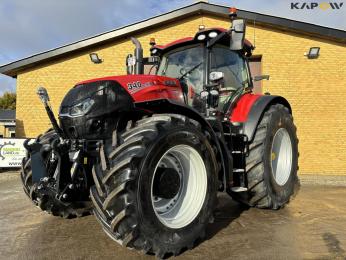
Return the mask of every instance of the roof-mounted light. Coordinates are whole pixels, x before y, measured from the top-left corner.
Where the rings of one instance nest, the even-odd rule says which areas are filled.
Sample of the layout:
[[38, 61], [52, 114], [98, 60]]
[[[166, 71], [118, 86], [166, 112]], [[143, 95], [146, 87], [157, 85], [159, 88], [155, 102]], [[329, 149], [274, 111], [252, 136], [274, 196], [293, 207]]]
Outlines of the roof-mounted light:
[[154, 55], [158, 52], [158, 49], [154, 48], [151, 50], [151, 54]]
[[201, 31], [205, 29], [205, 25], [199, 25], [198, 29], [200, 30], [198, 31]]
[[153, 47], [155, 44], [156, 46], [155, 38], [150, 38], [150, 40], [149, 44]]
[[197, 36], [197, 38], [200, 42], [201, 41], [206, 39], [206, 35], [205, 34], [201, 34]]
[[230, 9], [229, 7], [229, 16], [231, 19], [232, 20], [236, 18], [237, 16], [237, 9], [235, 7], [231, 7]]
[[208, 36], [210, 38], [214, 38], [219, 34], [217, 32], [213, 31], [209, 33]]

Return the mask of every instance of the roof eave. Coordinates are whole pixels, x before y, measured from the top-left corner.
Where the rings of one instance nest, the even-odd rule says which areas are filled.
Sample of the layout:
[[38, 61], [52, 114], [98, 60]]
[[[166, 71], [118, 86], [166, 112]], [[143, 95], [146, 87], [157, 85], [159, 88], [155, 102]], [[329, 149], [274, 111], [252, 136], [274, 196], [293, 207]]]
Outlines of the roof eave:
[[[13, 77], [17, 76], [18, 72], [36, 65], [39, 63], [58, 58], [62, 56], [70, 53], [87, 49], [96, 45], [103, 44], [118, 38], [123, 38], [143, 30], [148, 29], [187, 17], [192, 15], [201, 14], [207, 14], [222, 17], [228, 17], [228, 7], [201, 2], [199, 2], [158, 16], [117, 29], [67, 45], [33, 55], [23, 59], [9, 63], [0, 67], [0, 73]], [[346, 31], [311, 24], [278, 17], [251, 12], [242, 10], [238, 10], [238, 16], [247, 20], [251, 23], [255, 20], [257, 25], [263, 25], [292, 32], [300, 33], [334, 41], [341, 43], [346, 43]]]

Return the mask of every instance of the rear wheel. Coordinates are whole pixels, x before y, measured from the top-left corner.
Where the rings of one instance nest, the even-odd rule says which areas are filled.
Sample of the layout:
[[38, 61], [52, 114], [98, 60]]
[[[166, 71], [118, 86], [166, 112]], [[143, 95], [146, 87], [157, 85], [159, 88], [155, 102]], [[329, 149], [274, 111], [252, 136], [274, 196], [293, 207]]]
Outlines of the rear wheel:
[[293, 122], [293, 117], [285, 106], [279, 104], [271, 106], [264, 114], [257, 128], [254, 140], [250, 145], [250, 151], [249, 155], [246, 159], [246, 171], [248, 183], [248, 192], [232, 193], [232, 197], [239, 201], [248, 205], [263, 208], [277, 209], [285, 205], [298, 190], [299, 186], [299, 182], [297, 174], [298, 168], [298, 140], [296, 134], [296, 128]]
[[[55, 216], [59, 216], [65, 218], [71, 218], [84, 216], [91, 213], [91, 205], [90, 201], [77, 201], [69, 202], [67, 201], [63, 202], [56, 198], [56, 193], [54, 187], [55, 183], [52, 178], [48, 178], [44, 181], [34, 184], [32, 180], [31, 157], [30, 159], [30, 154], [23, 159], [21, 172], [20, 173], [24, 191], [33, 203], [43, 211], [44, 211]], [[52, 144], [58, 137], [55, 131], [51, 130], [36, 138], [35, 142], [42, 144], [46, 148], [42, 152], [42, 156], [45, 161], [47, 171], [53, 174], [55, 170], [56, 164], [49, 161], [52, 154]]]
[[107, 234], [122, 245], [155, 254], [159, 257], [164, 257], [167, 253], [176, 255], [186, 248], [192, 248], [197, 240], [203, 238], [207, 225], [212, 218], [213, 210], [216, 205], [217, 181], [217, 164], [213, 150], [207, 138], [193, 125], [184, 117], [168, 115], [156, 115], [138, 121], [135, 127], [128, 129], [119, 137], [120, 145], [114, 149], [111, 141], [106, 142], [100, 153], [100, 164], [95, 165], [93, 173], [95, 185], [91, 190], [91, 197], [95, 207], [94, 212]]

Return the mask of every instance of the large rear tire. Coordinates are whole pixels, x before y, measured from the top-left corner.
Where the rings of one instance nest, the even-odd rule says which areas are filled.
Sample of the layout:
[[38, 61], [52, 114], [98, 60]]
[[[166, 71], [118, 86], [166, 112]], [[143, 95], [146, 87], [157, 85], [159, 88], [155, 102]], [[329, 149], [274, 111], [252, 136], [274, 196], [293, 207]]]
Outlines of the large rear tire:
[[118, 137], [119, 146], [113, 147], [116, 142], [108, 141], [100, 150], [100, 163], [95, 165], [93, 173], [95, 185], [91, 190], [91, 197], [95, 208], [94, 213], [108, 235], [122, 245], [140, 250], [146, 253], [152, 253], [162, 258], [167, 254], [178, 255], [182, 250], [193, 247], [198, 240], [204, 237], [207, 225], [212, 218], [213, 211], [216, 205], [217, 183], [217, 164], [212, 146], [202, 132], [185, 117], [170, 115], [153, 115], [153, 116], [139, 121]]
[[297, 192], [299, 188], [299, 182], [297, 174], [298, 168], [298, 140], [296, 134], [296, 128], [293, 122], [293, 118], [286, 106], [279, 104], [274, 104], [264, 114], [257, 128], [254, 140], [250, 145], [249, 155], [246, 159], [246, 171], [248, 183], [248, 191], [237, 193], [231, 193], [231, 196], [236, 200], [247, 205], [260, 208], [278, 209], [284, 206]]
[[[31, 162], [30, 154], [24, 158], [23, 157], [22, 168], [20, 174], [23, 187], [24, 191], [29, 198], [37, 207], [46, 212], [55, 216], [59, 216], [65, 218], [69, 218], [80, 217], [91, 214], [92, 210], [90, 201], [70, 202], [66, 202], [62, 203], [60, 200], [56, 199], [54, 194], [52, 194], [51, 190], [49, 194], [40, 192], [40, 189], [37, 188], [37, 184], [33, 184], [32, 179], [32, 175]], [[37, 137], [35, 141], [45, 146], [46, 148], [42, 156], [45, 161], [47, 165], [51, 152], [51, 145], [58, 137], [54, 130], [49, 130], [44, 134]]]

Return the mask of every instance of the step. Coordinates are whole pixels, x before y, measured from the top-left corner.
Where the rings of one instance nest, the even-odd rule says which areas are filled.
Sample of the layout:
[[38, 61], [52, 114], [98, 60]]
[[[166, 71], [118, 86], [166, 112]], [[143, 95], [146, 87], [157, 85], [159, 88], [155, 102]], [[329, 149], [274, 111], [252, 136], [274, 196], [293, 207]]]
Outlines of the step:
[[245, 187], [232, 187], [231, 190], [233, 192], [243, 192], [249, 190]]
[[239, 173], [244, 172], [244, 169], [233, 169], [233, 173]]

